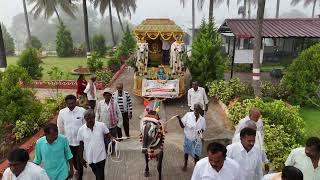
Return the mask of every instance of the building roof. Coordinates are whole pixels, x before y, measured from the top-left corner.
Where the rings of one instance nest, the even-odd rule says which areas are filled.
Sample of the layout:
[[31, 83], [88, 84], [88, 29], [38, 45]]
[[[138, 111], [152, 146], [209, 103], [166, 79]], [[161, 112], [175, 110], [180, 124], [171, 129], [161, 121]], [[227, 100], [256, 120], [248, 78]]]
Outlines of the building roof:
[[[297, 37], [320, 38], [320, 18], [305, 18], [301, 19], [263, 19], [263, 26], [262, 37], [267, 38], [276, 38]], [[219, 32], [226, 33], [231, 32], [238, 38], [254, 38], [255, 31], [256, 27], [256, 19], [226, 19], [219, 29]]]

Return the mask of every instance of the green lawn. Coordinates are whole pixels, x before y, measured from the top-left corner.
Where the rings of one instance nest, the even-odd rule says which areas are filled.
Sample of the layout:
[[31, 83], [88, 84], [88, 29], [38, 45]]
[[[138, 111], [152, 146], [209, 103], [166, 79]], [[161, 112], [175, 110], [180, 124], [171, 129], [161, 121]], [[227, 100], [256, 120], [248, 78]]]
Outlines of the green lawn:
[[273, 68], [280, 69], [282, 69], [283, 71], [284, 67], [285, 66], [280, 65], [276, 65], [262, 64], [261, 69], [262, 72], [271, 72]]
[[[71, 71], [79, 66], [87, 67], [86, 66], [86, 58], [84, 57], [71, 57], [67, 58], [51, 57], [47, 57], [41, 60], [43, 61], [42, 67], [44, 68], [43, 72], [43, 76], [42, 78], [43, 80], [47, 80], [50, 79], [49, 75], [46, 73], [53, 67], [57, 67], [63, 71], [68, 73], [68, 75], [66, 76], [66, 80], [67, 79], [73, 80], [78, 78], [78, 76], [77, 75], [73, 75], [72, 76]], [[8, 57], [8, 65], [16, 65], [18, 60], [18, 57]], [[103, 59], [105, 66], [106, 64], [106, 59]]]
[[302, 107], [300, 110], [300, 115], [302, 116], [306, 123], [306, 131], [307, 137], [315, 136], [320, 137], [320, 108], [318, 108]]

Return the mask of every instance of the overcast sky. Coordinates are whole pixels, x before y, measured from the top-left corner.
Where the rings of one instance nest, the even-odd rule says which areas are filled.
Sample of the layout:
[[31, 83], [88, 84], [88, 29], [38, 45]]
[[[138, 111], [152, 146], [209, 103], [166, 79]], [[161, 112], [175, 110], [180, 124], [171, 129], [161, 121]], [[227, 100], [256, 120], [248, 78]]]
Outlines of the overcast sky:
[[[186, 0], [187, 3], [184, 9], [180, 3], [180, 0], [137, 0], [137, 8], [136, 12], [132, 15], [131, 22], [134, 24], [138, 24], [144, 19], [150, 17], [166, 17], [170, 18], [174, 21], [181, 26], [186, 27], [191, 27], [191, 0]], [[22, 0], [0, 0], [0, 21], [4, 23], [5, 25], [10, 26], [12, 17], [19, 13], [23, 12]], [[214, 15], [218, 24], [221, 24], [225, 18], [231, 18], [240, 17], [237, 12], [238, 10], [236, 3], [237, 0], [231, 0], [229, 11], [225, 3], [222, 4], [214, 9]], [[298, 10], [311, 17], [312, 6], [304, 8], [303, 3], [301, 3], [294, 7], [290, 6], [291, 0], [281, 0], [280, 14], [287, 13], [294, 9]], [[275, 17], [276, 0], [266, 0], [266, 13], [267, 17]], [[208, 17], [208, 4], [209, 0], [207, 1], [202, 11], [197, 10], [196, 15], [196, 23], [198, 26], [201, 22], [201, 19]], [[319, 14], [320, 7], [317, 5], [315, 14]], [[256, 14], [256, 10], [254, 7], [252, 10], [252, 14]], [[32, 7], [28, 6], [28, 11]]]

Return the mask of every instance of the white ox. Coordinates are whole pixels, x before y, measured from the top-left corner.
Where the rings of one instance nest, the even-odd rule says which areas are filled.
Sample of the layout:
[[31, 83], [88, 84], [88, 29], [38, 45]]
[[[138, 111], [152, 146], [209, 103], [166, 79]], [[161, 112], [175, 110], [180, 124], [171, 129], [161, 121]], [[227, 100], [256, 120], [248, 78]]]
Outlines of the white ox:
[[172, 69], [172, 73], [180, 73], [182, 70], [183, 63], [182, 61], [182, 57], [184, 50], [184, 43], [182, 43], [175, 41], [177, 42], [172, 43], [170, 53], [170, 66]]
[[137, 65], [138, 71], [139, 73], [143, 73], [143, 71], [147, 71], [148, 59], [148, 52], [149, 48], [148, 47], [148, 43], [137, 43], [138, 47], [136, 54], [137, 56], [136, 67]]

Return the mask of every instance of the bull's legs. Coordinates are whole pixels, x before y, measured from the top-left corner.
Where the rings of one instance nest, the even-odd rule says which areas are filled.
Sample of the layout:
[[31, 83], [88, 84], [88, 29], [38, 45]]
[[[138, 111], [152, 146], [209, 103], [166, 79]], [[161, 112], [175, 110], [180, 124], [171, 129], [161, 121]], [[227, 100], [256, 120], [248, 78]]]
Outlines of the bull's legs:
[[149, 177], [150, 175], [148, 163], [149, 161], [148, 157], [148, 153], [145, 153], [145, 159], [146, 165], [144, 175], [145, 177]]
[[159, 176], [159, 180], [163, 179], [162, 178], [162, 165], [163, 155], [163, 151], [160, 151], [158, 155], [158, 163], [157, 168]]

